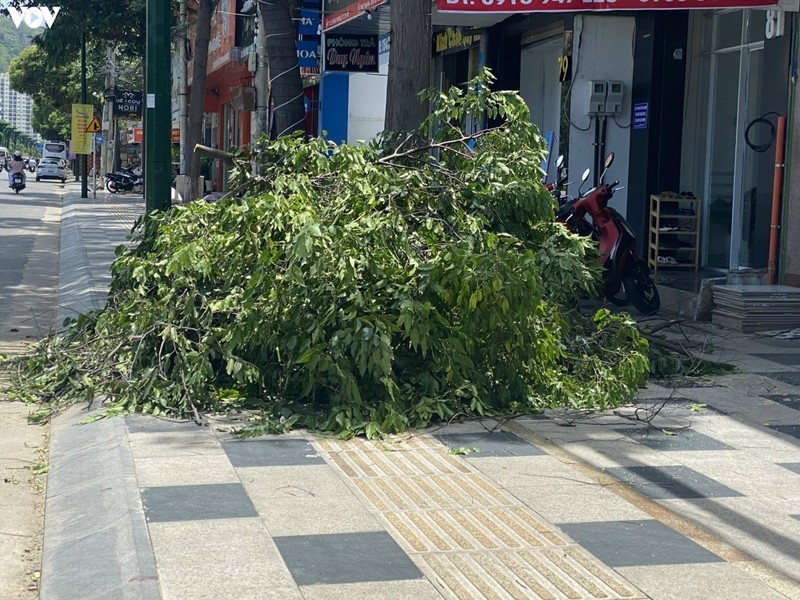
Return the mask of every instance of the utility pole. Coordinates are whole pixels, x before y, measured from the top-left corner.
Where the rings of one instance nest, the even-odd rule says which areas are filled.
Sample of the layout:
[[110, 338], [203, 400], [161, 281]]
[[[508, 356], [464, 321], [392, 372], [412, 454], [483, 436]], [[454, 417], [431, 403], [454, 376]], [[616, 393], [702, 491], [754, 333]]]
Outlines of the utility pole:
[[[188, 67], [186, 47], [188, 19], [187, 8], [187, 0], [180, 0], [179, 25], [181, 33], [179, 37], [179, 116], [180, 138], [180, 175], [186, 175], [188, 170], [188, 89]], [[187, 200], [186, 189], [177, 191]]]
[[[86, 71], [87, 67], [86, 62], [86, 34], [84, 30], [81, 35], [81, 104], [87, 104], [87, 76]], [[82, 153], [79, 160], [81, 175], [81, 198], [88, 198], [88, 156]]]
[[109, 43], [107, 48], [106, 65], [107, 70], [105, 78], [104, 100], [103, 111], [103, 127], [106, 137], [101, 162], [103, 168], [103, 172], [112, 172], [114, 169], [112, 164], [113, 160], [114, 146], [116, 143], [114, 128], [114, 101], [115, 96], [114, 91], [116, 79], [116, 70], [115, 49], [113, 44]]
[[146, 81], [144, 135], [145, 147], [145, 201], [147, 214], [156, 210], [165, 210], [171, 206], [170, 181], [171, 153], [171, 106], [170, 99], [171, 77], [170, 50], [170, 3], [163, 0], [147, 0], [146, 11]]
[[266, 29], [263, 17], [263, 12], [260, 1], [256, 0], [257, 30], [257, 37], [256, 41], [257, 53], [257, 67], [255, 79], [257, 107], [256, 119], [255, 138], [268, 132], [268, 122], [269, 100], [270, 93], [269, 86], [268, 60], [266, 54]]

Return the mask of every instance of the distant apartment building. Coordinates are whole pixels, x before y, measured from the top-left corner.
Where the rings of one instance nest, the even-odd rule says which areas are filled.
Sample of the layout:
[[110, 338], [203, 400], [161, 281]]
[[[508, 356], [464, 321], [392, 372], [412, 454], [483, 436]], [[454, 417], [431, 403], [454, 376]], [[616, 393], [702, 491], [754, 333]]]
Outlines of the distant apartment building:
[[12, 90], [10, 86], [9, 73], [0, 73], [0, 119], [10, 123], [15, 129], [32, 137], [35, 137], [31, 124], [33, 100], [30, 96]]

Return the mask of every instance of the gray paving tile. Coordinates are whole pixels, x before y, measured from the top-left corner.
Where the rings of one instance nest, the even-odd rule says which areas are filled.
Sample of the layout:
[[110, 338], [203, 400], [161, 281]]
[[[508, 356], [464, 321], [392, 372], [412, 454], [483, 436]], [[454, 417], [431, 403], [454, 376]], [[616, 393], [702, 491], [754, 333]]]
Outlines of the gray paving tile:
[[258, 515], [251, 501], [240, 483], [225, 483], [219, 484], [150, 487], [140, 490], [146, 518], [148, 522], [159, 522], [254, 517]]
[[778, 463], [778, 466], [780, 466], [787, 469], [792, 471], [798, 474], [800, 474], [800, 462], [796, 462], [798, 463]]
[[721, 558], [680, 534], [655, 520], [644, 520], [640, 521], [614, 521], [564, 524], [560, 526], [565, 533], [604, 563], [612, 567], [622, 567], [723, 562]]
[[693, 429], [687, 428], [668, 434], [660, 429], [651, 427], [620, 427], [613, 428], [636, 442], [653, 449], [667, 451], [700, 451], [731, 450], [731, 447], [715, 439], [700, 433]]
[[234, 467], [240, 468], [245, 467], [278, 466], [305, 465], [324, 464], [324, 459], [318, 455], [312, 445], [308, 441], [297, 439], [279, 439], [267, 440], [239, 441], [229, 441], [221, 443], [224, 449]]
[[720, 387], [725, 387], [714, 380], [701, 377], [679, 376], [667, 379], [654, 379], [649, 382], [670, 389], [686, 389], [697, 388]]
[[493, 432], [483, 431], [472, 433], [464, 433], [442, 434], [436, 436], [440, 441], [452, 449], [464, 448], [476, 451], [465, 455], [468, 458], [515, 456], [527, 456], [542, 455], [547, 453], [512, 433], [497, 431]]
[[679, 396], [673, 397], [643, 397], [637, 398], [635, 405], [640, 412], [645, 410], [645, 414], [641, 415], [643, 417], [658, 411], [658, 415], [686, 417], [692, 415], [700, 415], [712, 413], [721, 415], [725, 413], [710, 405], [698, 406], [706, 403], [701, 403], [696, 400]]
[[800, 440], [800, 424], [767, 424], [767, 427], [782, 434], [790, 436]]
[[288, 568], [298, 585], [334, 584], [420, 579], [424, 576], [387, 532], [364, 532], [356, 533], [278, 537], [273, 539]]
[[797, 348], [799, 343], [798, 339], [786, 338], [775, 338], [765, 337], [757, 339], [759, 344], [760, 344], [778, 348], [783, 348], [788, 349]]
[[[765, 353], [763, 354], [752, 354], [751, 356], [774, 362], [788, 366], [800, 366], [800, 353]], [[800, 344], [800, 341], [795, 343]]]
[[790, 408], [800, 411], [800, 395], [796, 394], [766, 394], [761, 396]]
[[168, 420], [135, 413], [124, 416], [124, 420], [129, 432], [140, 433], [140, 432], [151, 433], [158, 433], [187, 431], [191, 432], [201, 429], [194, 421], [178, 420]]
[[768, 372], [754, 373], [754, 374], [778, 380], [783, 383], [800, 387], [800, 371], [785, 372]]
[[618, 467], [606, 469], [608, 473], [651, 498], [656, 499], [738, 497], [742, 494], [700, 473], [689, 467], [677, 465], [653, 467], [646, 466]]

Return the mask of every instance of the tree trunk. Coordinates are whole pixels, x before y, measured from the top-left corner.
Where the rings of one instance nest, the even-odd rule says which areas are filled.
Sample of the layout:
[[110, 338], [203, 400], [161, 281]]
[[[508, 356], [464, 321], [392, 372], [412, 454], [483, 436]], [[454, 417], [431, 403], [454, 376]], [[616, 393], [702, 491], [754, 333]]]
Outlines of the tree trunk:
[[428, 115], [428, 105], [421, 103], [417, 94], [430, 86], [431, 46], [432, 33], [430, 0], [396, 0], [390, 4], [391, 13], [390, 50], [385, 121], [385, 131], [408, 131], [416, 129]]
[[294, 8], [289, 0], [275, 0], [260, 3], [260, 26], [264, 29], [266, 36], [265, 44], [269, 67], [270, 83], [274, 108], [272, 112], [272, 131], [277, 137], [299, 131], [305, 131], [305, 106], [302, 81], [299, 72], [296, 44], [296, 28], [292, 19]]
[[185, 200], [190, 201], [202, 194], [203, 190], [196, 189], [200, 172], [200, 155], [194, 151], [194, 146], [202, 140], [205, 94], [209, 45], [211, 30], [211, 23], [217, 0], [199, 0], [199, 6], [195, 26], [192, 86], [189, 104], [187, 144], [191, 159], [189, 165], [189, 196]]

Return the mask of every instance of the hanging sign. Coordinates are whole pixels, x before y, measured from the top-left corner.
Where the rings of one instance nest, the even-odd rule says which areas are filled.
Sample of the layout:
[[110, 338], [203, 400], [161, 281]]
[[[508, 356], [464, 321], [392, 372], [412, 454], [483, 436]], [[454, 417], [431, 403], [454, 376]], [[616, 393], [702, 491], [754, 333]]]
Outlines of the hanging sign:
[[300, 12], [300, 20], [298, 24], [298, 35], [310, 35], [312, 36], [319, 35], [320, 23], [319, 11], [305, 9]]
[[296, 42], [296, 49], [298, 62], [298, 66], [302, 69], [313, 68], [318, 67], [318, 57], [319, 45], [318, 41], [311, 41], [303, 40]]
[[505, 13], [525, 13], [551, 11], [591, 11], [680, 9], [703, 9], [742, 8], [768, 6], [775, 6], [775, 0], [438, 0], [438, 12]]
[[325, 70], [329, 72], [333, 71], [344, 72], [378, 72], [378, 35], [344, 35], [338, 36], [330, 35], [325, 37]]
[[115, 118], [142, 119], [142, 92], [138, 91], [118, 90], [115, 93], [113, 114]]

